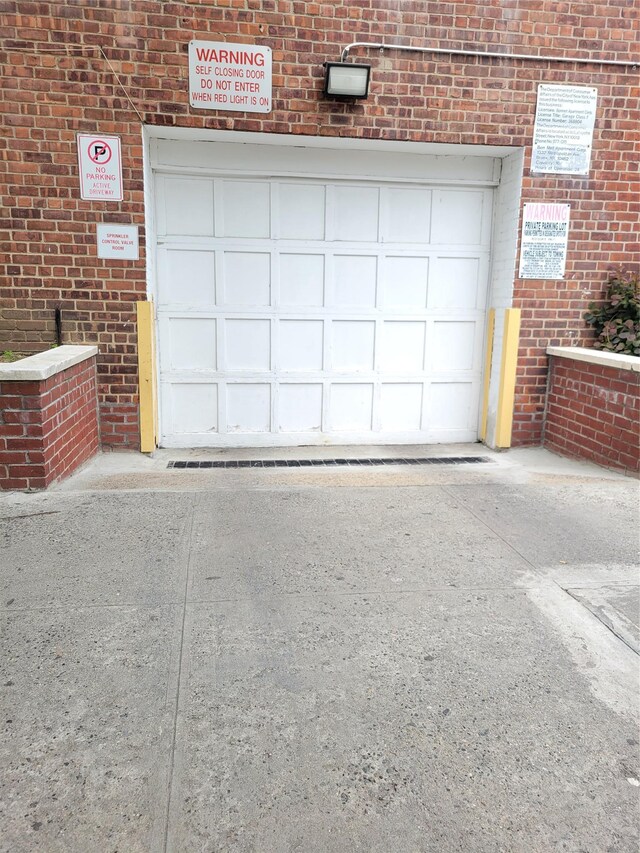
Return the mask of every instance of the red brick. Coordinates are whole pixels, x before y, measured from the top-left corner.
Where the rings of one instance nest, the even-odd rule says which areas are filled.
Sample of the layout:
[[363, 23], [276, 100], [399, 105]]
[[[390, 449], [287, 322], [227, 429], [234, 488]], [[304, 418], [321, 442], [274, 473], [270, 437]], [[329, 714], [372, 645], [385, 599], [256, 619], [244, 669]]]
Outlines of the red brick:
[[[639, 381], [628, 371], [564, 359], [552, 359], [549, 398], [552, 402], [548, 405], [543, 442], [551, 448], [569, 455], [592, 460], [601, 464], [634, 473], [640, 472], [640, 421], [636, 414], [640, 399]], [[570, 388], [580, 388], [577, 396]], [[598, 407], [590, 404], [598, 400]]]
[[[21, 411], [4, 412], [5, 418], [17, 422], [2, 424], [3, 442], [0, 459], [3, 464], [0, 488], [44, 488], [52, 481], [68, 474], [97, 451], [98, 443], [97, 408], [94, 359], [90, 359], [40, 383], [29, 383], [42, 395], [29, 397], [30, 406]], [[19, 399], [12, 389], [19, 384], [4, 381], [3, 388], [8, 397], [0, 397], [0, 407], [9, 396], [14, 402]], [[32, 406], [34, 399], [38, 405]]]
[[[104, 45], [147, 122], [185, 128], [354, 137], [423, 142], [521, 146], [526, 149], [522, 202], [565, 199], [572, 204], [570, 243], [565, 282], [515, 281], [514, 299], [525, 311], [513, 435], [515, 444], [540, 443], [546, 380], [545, 346], [591, 341], [583, 316], [589, 301], [601, 292], [611, 263], [638, 264], [638, 199], [637, 73], [634, 69], [445, 56], [423, 57], [393, 52], [356, 52], [373, 65], [371, 97], [361, 104], [329, 104], [320, 97], [323, 61], [354, 39], [390, 36], [410, 44], [427, 33], [431, 45], [477, 50], [482, 44], [503, 44], [505, 52], [629, 60], [637, 54], [637, 24], [629, 1], [607, 4], [573, 4], [560, 20], [555, 0], [519, 5], [516, 17], [509, 4], [444, 2], [422, 4], [367, 0], [361, 2], [248, 4], [242, 0], [205, 4], [179, 0], [168, 5], [131, 0], [116, 12], [106, 2], [91, 16], [74, 14], [75, 4], [37, 3], [3, 4], [2, 36], [7, 49], [5, 73], [0, 76], [9, 181], [5, 191], [13, 243], [0, 267], [10, 284], [2, 292], [7, 301], [6, 328], [0, 327], [1, 348], [36, 352], [54, 342], [53, 308], [62, 305], [64, 342], [97, 343], [105, 348], [98, 362], [103, 443], [135, 447], [134, 433], [113, 429], [111, 415], [128, 406], [137, 411], [134, 302], [146, 295], [145, 250], [142, 232], [140, 261], [120, 265], [95, 258], [95, 223], [115, 216], [145, 228], [139, 120], [97, 58], [53, 57], [50, 50], [73, 42]], [[188, 103], [185, 49], [194, 32], [229, 41], [268, 43], [274, 50], [274, 111], [268, 115], [191, 110]], [[547, 82], [595, 86], [598, 90], [598, 115], [589, 179], [529, 175], [536, 87]], [[98, 206], [78, 199], [75, 131], [98, 128], [123, 138], [125, 200]], [[78, 364], [68, 376], [81, 376], [84, 367]], [[113, 35], [116, 31], [135, 32], [135, 38]]]

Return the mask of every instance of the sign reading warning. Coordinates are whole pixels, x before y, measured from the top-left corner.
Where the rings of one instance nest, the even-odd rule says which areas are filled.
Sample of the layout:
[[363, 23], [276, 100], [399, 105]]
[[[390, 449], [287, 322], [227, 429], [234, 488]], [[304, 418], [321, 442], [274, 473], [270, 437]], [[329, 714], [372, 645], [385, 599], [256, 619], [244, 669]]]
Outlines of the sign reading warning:
[[520, 260], [519, 277], [525, 279], [560, 279], [564, 277], [566, 261], [570, 213], [570, 204], [529, 203], [524, 205]]
[[193, 108], [220, 110], [268, 113], [272, 108], [272, 48], [261, 46], [198, 41], [191, 41], [189, 45], [189, 90], [190, 104]]
[[120, 138], [115, 136], [77, 134], [77, 141], [81, 196], [82, 200], [110, 201], [123, 201], [123, 189]]

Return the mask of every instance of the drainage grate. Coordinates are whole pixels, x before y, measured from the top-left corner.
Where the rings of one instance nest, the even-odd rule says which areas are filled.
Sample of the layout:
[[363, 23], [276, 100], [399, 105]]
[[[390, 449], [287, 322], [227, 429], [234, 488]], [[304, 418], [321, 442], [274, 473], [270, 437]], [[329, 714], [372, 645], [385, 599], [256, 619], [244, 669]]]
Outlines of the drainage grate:
[[486, 457], [475, 456], [471, 457], [432, 457], [416, 458], [408, 457], [386, 458], [291, 459], [281, 460], [268, 459], [260, 460], [176, 460], [168, 462], [167, 468], [176, 469], [233, 469], [256, 468], [285, 468], [347, 466], [423, 465], [451, 465], [485, 463], [491, 461]]

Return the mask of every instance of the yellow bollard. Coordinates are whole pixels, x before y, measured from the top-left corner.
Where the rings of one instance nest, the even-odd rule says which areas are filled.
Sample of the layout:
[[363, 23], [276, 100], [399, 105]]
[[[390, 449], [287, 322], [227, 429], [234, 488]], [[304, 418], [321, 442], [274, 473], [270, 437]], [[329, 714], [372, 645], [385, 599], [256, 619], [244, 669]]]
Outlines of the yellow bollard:
[[149, 301], [137, 302], [138, 363], [139, 377], [139, 394], [140, 430], [141, 452], [150, 453], [156, 449], [158, 428], [157, 397], [155, 365], [155, 347], [153, 303]]
[[502, 354], [496, 428], [496, 439], [495, 443], [497, 448], [507, 448], [511, 446], [517, 364], [521, 315], [521, 309], [505, 309], [504, 332], [502, 346]]

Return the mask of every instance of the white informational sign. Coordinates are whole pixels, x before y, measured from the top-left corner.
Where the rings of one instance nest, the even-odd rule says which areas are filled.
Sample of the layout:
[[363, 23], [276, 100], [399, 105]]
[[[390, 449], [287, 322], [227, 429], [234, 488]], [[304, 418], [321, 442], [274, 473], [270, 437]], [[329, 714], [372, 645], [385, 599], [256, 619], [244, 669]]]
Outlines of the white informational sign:
[[138, 226], [124, 225], [113, 223], [99, 223], [97, 227], [97, 242], [98, 258], [115, 259], [137, 260], [139, 256]]
[[590, 87], [542, 84], [538, 86], [536, 115], [535, 119], [531, 171], [537, 173], [588, 175], [596, 113], [597, 89]]
[[570, 213], [570, 204], [529, 203], [524, 205], [520, 260], [519, 277], [525, 279], [560, 279], [564, 277], [566, 260]]
[[272, 108], [272, 48], [263, 46], [197, 41], [191, 41], [189, 45], [189, 91], [190, 105], [195, 108], [204, 109], [268, 113]]
[[123, 188], [120, 138], [115, 136], [77, 134], [77, 142], [80, 178], [81, 198], [85, 200], [112, 201], [123, 201]]

